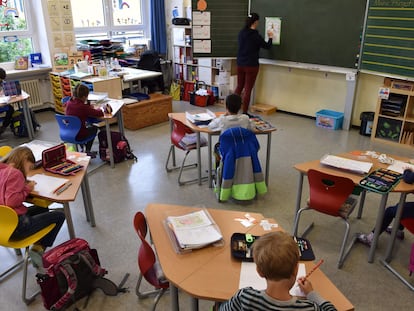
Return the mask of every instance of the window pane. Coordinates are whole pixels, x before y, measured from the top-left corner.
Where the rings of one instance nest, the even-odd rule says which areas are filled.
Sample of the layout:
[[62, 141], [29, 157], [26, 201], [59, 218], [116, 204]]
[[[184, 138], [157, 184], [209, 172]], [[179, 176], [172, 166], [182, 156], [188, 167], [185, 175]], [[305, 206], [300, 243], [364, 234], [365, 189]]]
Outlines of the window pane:
[[26, 19], [24, 12], [23, 1], [15, 0], [9, 0], [6, 7], [2, 5], [0, 7], [0, 32], [7, 31], [16, 31], [27, 30], [27, 26]]
[[138, 25], [142, 24], [142, 19], [141, 0], [130, 0], [126, 2], [121, 0], [112, 0], [113, 4], [113, 24], [116, 26], [134, 25]]
[[106, 26], [105, 24], [103, 0], [71, 0], [72, 13], [73, 17], [74, 25], [75, 28], [98, 27]]
[[33, 52], [32, 43], [32, 42], [31, 38], [21, 38], [17, 41], [13, 42], [9, 42], [1, 41], [0, 44], [0, 63], [3, 62], [8, 62], [15, 61], [16, 57], [19, 56], [27, 56], [31, 53]]

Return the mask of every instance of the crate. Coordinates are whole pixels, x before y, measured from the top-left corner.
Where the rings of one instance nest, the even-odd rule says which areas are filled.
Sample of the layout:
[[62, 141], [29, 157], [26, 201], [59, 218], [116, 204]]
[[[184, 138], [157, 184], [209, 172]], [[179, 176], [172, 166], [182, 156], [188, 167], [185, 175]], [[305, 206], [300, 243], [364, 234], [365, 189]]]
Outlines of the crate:
[[161, 94], [155, 93], [150, 95], [149, 93], [150, 99], [144, 100], [126, 105], [123, 106], [122, 111], [124, 123], [125, 128], [132, 130], [136, 130], [148, 126], [164, 122], [169, 120], [168, 114], [172, 112], [172, 96]]
[[316, 125], [323, 128], [336, 130], [342, 128], [342, 126], [344, 115], [343, 113], [324, 109], [325, 110], [321, 110], [316, 113]]

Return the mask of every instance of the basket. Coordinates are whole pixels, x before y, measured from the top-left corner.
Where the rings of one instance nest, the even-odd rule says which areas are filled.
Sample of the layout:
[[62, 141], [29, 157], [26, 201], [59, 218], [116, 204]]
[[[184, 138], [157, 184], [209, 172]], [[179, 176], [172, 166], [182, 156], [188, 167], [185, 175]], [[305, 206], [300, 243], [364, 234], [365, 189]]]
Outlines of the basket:
[[189, 92], [190, 96], [190, 104], [193, 105], [201, 107], [206, 107], [209, 103], [209, 99], [210, 95], [197, 95], [197, 94], [193, 92]]
[[316, 113], [316, 125], [323, 128], [336, 130], [342, 128], [342, 126], [344, 115], [343, 113], [324, 109], [326, 110], [321, 110]]

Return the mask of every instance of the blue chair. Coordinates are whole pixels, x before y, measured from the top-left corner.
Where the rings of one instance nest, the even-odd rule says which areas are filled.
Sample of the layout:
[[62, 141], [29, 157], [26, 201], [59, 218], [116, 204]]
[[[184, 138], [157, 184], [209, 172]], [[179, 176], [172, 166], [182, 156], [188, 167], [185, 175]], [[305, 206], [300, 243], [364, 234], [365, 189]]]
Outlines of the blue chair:
[[83, 151], [84, 145], [90, 141], [94, 140], [96, 135], [92, 135], [79, 141], [76, 137], [81, 127], [81, 121], [78, 117], [74, 116], [56, 114], [55, 116], [59, 126], [60, 134], [60, 138], [63, 142], [72, 144], [76, 146], [76, 150], [78, 151], [78, 145], [81, 145], [81, 151]]

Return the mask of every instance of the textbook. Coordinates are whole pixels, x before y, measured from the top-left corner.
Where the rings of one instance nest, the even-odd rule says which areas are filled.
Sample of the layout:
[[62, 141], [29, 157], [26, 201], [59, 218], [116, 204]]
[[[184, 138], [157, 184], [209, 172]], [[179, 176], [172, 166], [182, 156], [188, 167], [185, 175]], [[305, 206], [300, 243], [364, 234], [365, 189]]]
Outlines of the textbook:
[[166, 228], [175, 247], [177, 252], [182, 252], [187, 250], [198, 249], [223, 240], [223, 237], [216, 223], [215, 223], [206, 209], [200, 209], [202, 210], [179, 216], [168, 216], [165, 221]]

